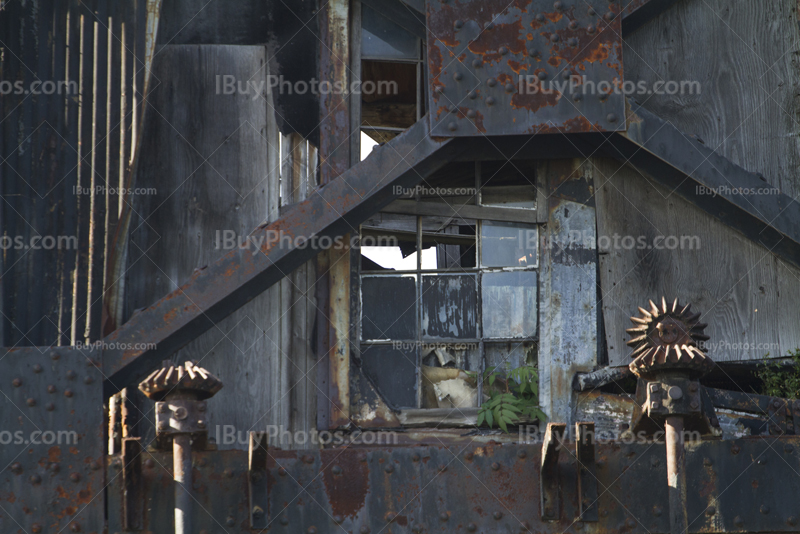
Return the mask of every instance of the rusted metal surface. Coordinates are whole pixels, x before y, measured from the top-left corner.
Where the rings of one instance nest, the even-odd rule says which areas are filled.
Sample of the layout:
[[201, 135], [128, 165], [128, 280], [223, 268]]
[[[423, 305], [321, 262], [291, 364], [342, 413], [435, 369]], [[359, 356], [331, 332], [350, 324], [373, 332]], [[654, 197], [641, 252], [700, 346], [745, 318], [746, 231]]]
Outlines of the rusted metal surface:
[[265, 432], [251, 432], [249, 436], [248, 461], [249, 483], [250, 522], [252, 529], [264, 529], [268, 526], [269, 514], [267, 475], [267, 466], [269, 453], [267, 449], [267, 437]]
[[[758, 174], [747, 171], [703, 144], [695, 138], [690, 137], [632, 100], [628, 100], [628, 132], [608, 136], [606, 144], [612, 148], [606, 152], [608, 156], [634, 166], [716, 218], [796, 267], [800, 267], [800, 205], [790, 197], [769, 187]], [[715, 195], [698, 193], [703, 191], [715, 191]]]
[[[620, 3], [596, 0], [578, 2], [541, 0], [490, 1], [478, 0], [455, 2], [434, 0], [427, 3], [429, 83], [429, 114], [433, 135], [450, 136], [503, 135], [525, 133], [615, 131], [624, 129], [624, 97], [613, 89], [623, 81], [621, 10]], [[588, 91], [589, 83], [599, 86], [599, 91]]]
[[595, 459], [596, 438], [594, 422], [577, 422], [576, 427], [576, 464], [578, 472], [577, 482], [578, 486], [578, 519], [587, 522], [597, 522], [599, 517], [597, 504], [598, 494]]
[[193, 513], [192, 506], [192, 466], [191, 437], [187, 434], [181, 434], [173, 437], [173, 460], [174, 482], [174, 496], [175, 500], [174, 515], [175, 534], [189, 534], [193, 533], [192, 526]]
[[540, 516], [543, 521], [554, 521], [560, 517], [560, 506], [561, 498], [559, 490], [559, 454], [565, 437], [566, 425], [562, 423], [548, 423], [542, 447], [539, 483], [540, 487]]
[[[351, 344], [350, 335], [350, 304], [351, 250], [349, 246], [329, 250], [330, 266], [329, 274], [330, 280], [330, 291], [328, 320], [330, 321], [330, 349], [328, 353], [329, 360], [330, 394], [328, 401], [330, 405], [330, 429], [350, 425], [350, 348]], [[349, 233], [344, 241], [349, 243]]]
[[323, 239], [346, 234], [368, 217], [396, 198], [393, 186], [412, 187], [452, 158], [460, 148], [447, 141], [430, 138], [426, 121], [421, 121], [383, 147], [375, 149], [368, 158], [336, 180], [315, 192], [309, 199], [294, 206], [277, 222], [259, 227], [253, 234], [251, 242], [263, 243], [258, 250], [247, 247], [231, 251], [206, 268], [197, 271], [191, 280], [159, 301], [134, 316], [123, 326], [105, 338], [106, 342], [125, 348], [104, 351], [104, 368], [108, 378], [105, 384], [105, 394], [114, 393], [151, 369], [153, 365], [208, 329], [319, 252], [313, 243], [325, 243]]
[[102, 379], [96, 352], [57, 348], [50, 349], [29, 347], [24, 349], [0, 350], [0, 415], [0, 467], [0, 529], [2, 533], [63, 532], [101, 533], [104, 525], [104, 471], [105, 439], [102, 390], [100, 386]]
[[142, 450], [140, 438], [127, 438], [122, 440], [122, 451], [121, 455], [123, 500], [122, 519], [123, 529], [127, 531], [141, 530], [144, 511], [143, 507], [145, 498], [140, 490], [142, 485], [141, 477], [142, 467], [142, 461], [141, 454]]

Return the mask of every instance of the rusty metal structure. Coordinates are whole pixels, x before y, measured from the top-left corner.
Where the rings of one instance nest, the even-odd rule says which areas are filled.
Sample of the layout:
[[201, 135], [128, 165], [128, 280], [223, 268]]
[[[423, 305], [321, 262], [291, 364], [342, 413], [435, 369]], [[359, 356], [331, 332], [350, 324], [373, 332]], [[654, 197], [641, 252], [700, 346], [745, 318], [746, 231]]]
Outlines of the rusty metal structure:
[[[317, 288], [322, 315], [314, 337], [325, 362], [322, 432], [356, 431], [350, 417], [359, 384], [350, 353], [350, 250], [320, 252], [308, 246], [279, 246], [269, 235], [290, 234], [295, 243], [347, 235], [380, 210], [426, 212], [396, 202], [402, 190], [416, 187], [455, 161], [476, 165], [510, 153], [514, 160], [554, 160], [599, 154], [635, 167], [751, 240], [757, 240], [789, 265], [800, 266], [800, 205], [786, 194], [755, 194], [764, 181], [613, 89], [624, 83], [623, 38], [676, 3], [668, 0], [430, 0], [424, 3], [389, 0], [362, 3], [386, 8], [427, 42], [423, 90], [426, 114], [359, 161], [344, 143], [358, 119], [347, 97], [338, 95], [320, 99], [320, 187], [252, 232], [258, 254], [237, 247], [197, 271], [187, 282], [118, 325], [111, 306], [89, 310], [111, 326], [92, 337], [101, 347], [66, 344], [44, 347], [16, 346], [0, 349], [3, 428], [25, 435], [65, 432], [73, 441], [69, 445], [0, 447], [0, 529], [4, 532], [173, 532], [177, 534], [232, 532], [352, 533], [537, 532], [637, 533], [796, 532], [800, 508], [800, 403], [704, 386], [699, 380], [714, 367], [697, 312], [663, 299], [633, 318], [631, 367], [576, 378], [576, 391], [634, 374], [638, 407], [629, 423], [629, 435], [644, 434], [645, 440], [598, 440], [594, 421], [550, 421], [540, 439], [472, 439], [468, 431], [445, 438], [427, 436], [390, 446], [334, 446], [303, 450], [272, 449], [262, 431], [248, 432], [248, 450], [221, 450], [209, 438], [206, 411], [223, 382], [192, 362], [174, 364], [169, 357], [312, 259], [329, 268]], [[155, 403], [155, 441], [125, 435], [120, 450], [108, 455], [108, 399], [135, 385]], [[321, 10], [319, 71], [326, 80], [349, 79], [346, 2], [328, 2]], [[761, 413], [766, 427], [752, 438], [723, 439], [715, 408]], [[134, 2], [136, 40], [147, 73], [162, 2]], [[65, 5], [9, 0], [0, 7], [6, 16], [67, 18]], [[589, 204], [588, 186], [569, 171], [547, 185], [573, 202]], [[380, 402], [373, 427], [410, 429], [409, 416]], [[547, 212], [566, 209], [547, 194], [529, 223], [548, 224]], [[103, 15], [118, 2], [74, 2], [69, 7]], [[475, 205], [475, 218], [509, 217], [499, 209]], [[136, 169], [136, 155], [128, 147], [122, 180]], [[720, 190], [724, 184], [736, 192], [697, 196], [697, 187]], [[13, 158], [40, 164], [34, 155], [13, 150]], [[106, 274], [116, 272], [118, 258], [111, 254]], [[582, 249], [560, 263], [581, 263]], [[701, 434], [701, 441], [684, 442], [684, 432]], [[552, 81], [566, 82], [567, 91], [549, 89]], [[604, 88], [599, 95], [585, 91], [587, 85]], [[28, 133], [28, 116], [15, 121]], [[6, 143], [15, 131], [9, 126], [2, 131]], [[124, 98], [115, 81], [107, 89]], [[4, 75], [15, 65], [4, 58]], [[420, 222], [417, 240], [426, 238]], [[119, 228], [128, 225], [123, 210]]]

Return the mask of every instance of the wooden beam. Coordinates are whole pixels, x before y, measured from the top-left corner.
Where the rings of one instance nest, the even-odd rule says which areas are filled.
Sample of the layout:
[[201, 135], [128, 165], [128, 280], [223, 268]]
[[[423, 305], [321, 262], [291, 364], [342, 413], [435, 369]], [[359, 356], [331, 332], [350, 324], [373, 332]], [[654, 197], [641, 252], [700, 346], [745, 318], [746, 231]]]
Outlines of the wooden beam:
[[454, 205], [438, 202], [419, 202], [412, 200], [395, 200], [381, 211], [387, 213], [423, 216], [456, 217], [466, 219], [482, 219], [499, 221], [537, 223], [537, 211], [533, 210], [471, 205]]

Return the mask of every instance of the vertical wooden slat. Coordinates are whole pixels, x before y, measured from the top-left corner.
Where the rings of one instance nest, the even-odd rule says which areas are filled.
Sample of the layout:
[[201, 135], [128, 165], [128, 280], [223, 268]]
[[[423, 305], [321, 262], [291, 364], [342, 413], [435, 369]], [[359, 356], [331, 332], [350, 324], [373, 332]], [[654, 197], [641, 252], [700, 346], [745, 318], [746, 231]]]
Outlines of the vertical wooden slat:
[[88, 340], [95, 341], [101, 337], [101, 316], [103, 300], [103, 278], [105, 259], [105, 234], [107, 174], [108, 156], [107, 152], [108, 64], [108, 17], [107, 0], [97, 0], [95, 16], [92, 20], [93, 32], [93, 73], [92, 110], [93, 116], [91, 136], [92, 145], [90, 182], [91, 186], [90, 220], [88, 238], [89, 242], [87, 304], [87, 315], [85, 336]]
[[[107, 149], [108, 153], [107, 180], [108, 185], [106, 197], [106, 221], [105, 248], [107, 258], [111, 255], [112, 239], [116, 231], [119, 218], [121, 200], [119, 194], [122, 179], [120, 135], [121, 129], [121, 99], [122, 49], [121, 16], [123, 12], [123, 2], [112, 0], [109, 14], [111, 19], [108, 43], [109, 60], [108, 65], [108, 117], [107, 128], [108, 134]], [[110, 279], [106, 264], [103, 286], [106, 291], [115, 282], [113, 274]]]
[[[286, 394], [291, 385], [293, 366], [291, 350], [291, 340], [293, 293], [291, 276], [285, 276], [279, 283], [280, 294], [279, 347], [276, 357], [279, 361], [279, 381], [281, 392], [278, 400], [277, 409], [279, 416], [279, 426], [290, 429], [292, 396]], [[292, 204], [293, 196], [293, 184], [291, 155], [292, 135], [281, 135], [281, 143], [280, 147], [281, 163], [280, 175], [281, 191], [280, 205], [283, 208]]]

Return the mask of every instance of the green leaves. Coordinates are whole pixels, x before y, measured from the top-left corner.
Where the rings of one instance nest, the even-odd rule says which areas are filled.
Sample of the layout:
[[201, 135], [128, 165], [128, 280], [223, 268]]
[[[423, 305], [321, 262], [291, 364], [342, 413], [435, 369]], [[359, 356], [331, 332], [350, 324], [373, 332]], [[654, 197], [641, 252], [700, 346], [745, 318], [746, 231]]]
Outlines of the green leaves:
[[763, 364], [758, 372], [758, 376], [763, 382], [763, 388], [760, 393], [766, 395], [794, 399], [800, 398], [800, 348], [793, 351], [789, 351], [788, 356], [791, 357], [793, 365], [789, 366], [783, 365], [779, 362], [767, 362], [768, 353], [765, 355]]
[[[478, 427], [484, 424], [491, 428], [496, 424], [499, 428], [508, 433], [508, 427], [525, 419], [531, 419], [546, 420], [546, 416], [538, 406], [538, 374], [536, 368], [532, 366], [522, 366], [509, 372], [505, 386], [506, 392], [490, 390], [490, 399], [483, 403], [479, 410], [477, 422]], [[494, 367], [488, 369], [483, 373], [484, 383], [493, 386], [499, 375]]]

